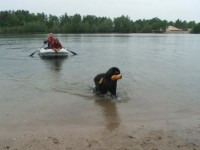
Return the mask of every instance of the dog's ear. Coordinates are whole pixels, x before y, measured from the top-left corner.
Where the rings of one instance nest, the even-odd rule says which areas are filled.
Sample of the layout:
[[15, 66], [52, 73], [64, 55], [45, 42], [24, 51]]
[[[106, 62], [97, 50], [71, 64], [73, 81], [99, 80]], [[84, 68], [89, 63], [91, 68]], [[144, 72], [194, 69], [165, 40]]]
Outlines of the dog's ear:
[[116, 67], [113, 67], [109, 69], [106, 73], [107, 76], [110, 77], [113, 75], [115, 75], [120, 74], [120, 70]]
[[116, 67], [114, 67], [113, 70], [113, 75], [115, 75], [120, 74], [120, 70]]

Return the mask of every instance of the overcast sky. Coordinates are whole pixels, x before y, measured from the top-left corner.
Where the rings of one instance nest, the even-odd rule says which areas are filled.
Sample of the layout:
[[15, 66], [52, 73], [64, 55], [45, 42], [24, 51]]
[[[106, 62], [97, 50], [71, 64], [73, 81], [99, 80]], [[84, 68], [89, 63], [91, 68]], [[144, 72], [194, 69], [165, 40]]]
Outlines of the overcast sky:
[[80, 14], [81, 16], [90, 15], [94, 15], [98, 17], [107, 17], [112, 19], [118, 17], [122, 15], [129, 16], [131, 20], [136, 21], [134, 20], [141, 19], [150, 19], [156, 17], [162, 20], [166, 19], [168, 21], [176, 21], [177, 19], [189, 21], [193, 21], [200, 22], [200, 0], [0, 0], [0, 11], [9, 10], [27, 10], [31, 13], [40, 13], [44, 12], [46, 15], [50, 14], [58, 16], [64, 15], [66, 12], [70, 16], [76, 14]]

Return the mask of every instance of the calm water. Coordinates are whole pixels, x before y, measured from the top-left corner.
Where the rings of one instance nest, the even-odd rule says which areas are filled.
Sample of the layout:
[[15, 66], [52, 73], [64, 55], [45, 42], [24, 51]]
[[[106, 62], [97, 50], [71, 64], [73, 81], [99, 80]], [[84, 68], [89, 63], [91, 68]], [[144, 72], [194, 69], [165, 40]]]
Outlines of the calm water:
[[[165, 126], [169, 125], [170, 127], [181, 131], [186, 129], [190, 130], [194, 129], [199, 132], [187, 132], [188, 136], [197, 137], [200, 133], [200, 75], [200, 36], [187, 34], [83, 34], [62, 34], [56, 35], [60, 40], [64, 46], [79, 54], [75, 56], [71, 55], [66, 59], [41, 59], [36, 53], [33, 58], [27, 56], [42, 46], [47, 35], [43, 34], [37, 34], [35, 35], [0, 35], [0, 120], [1, 118], [0, 126], [11, 129], [16, 128], [20, 125], [26, 128], [30, 124], [37, 126], [45, 124], [53, 125], [58, 123], [64, 125], [75, 125], [79, 123], [100, 126], [104, 126], [109, 129], [113, 129], [125, 124], [126, 125], [136, 122], [147, 122], [154, 126], [155, 119], [156, 121], [166, 122]], [[93, 79], [96, 74], [107, 71], [112, 66], [117, 66], [121, 71], [123, 75], [123, 79], [118, 82], [118, 87], [117, 91], [119, 96], [115, 103], [108, 102], [109, 98], [107, 98], [102, 101], [92, 93], [91, 87], [94, 87]]]

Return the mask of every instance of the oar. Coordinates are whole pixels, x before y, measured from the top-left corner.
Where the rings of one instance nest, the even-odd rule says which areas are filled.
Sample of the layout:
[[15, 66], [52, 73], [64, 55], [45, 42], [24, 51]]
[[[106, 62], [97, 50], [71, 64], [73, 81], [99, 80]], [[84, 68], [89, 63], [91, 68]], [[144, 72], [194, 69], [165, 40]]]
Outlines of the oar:
[[38, 53], [38, 50], [42, 48], [47, 44], [45, 44], [37, 50], [28, 56], [33, 56], [37, 51]]
[[[79, 55], [78, 54], [66, 48], [64, 49], [66, 49], [70, 52], [75, 55]], [[63, 48], [64, 48], [64, 47], [63, 46]]]
[[70, 51], [70, 52], [75, 55], [79, 55], [78, 54], [68, 49], [66, 50]]

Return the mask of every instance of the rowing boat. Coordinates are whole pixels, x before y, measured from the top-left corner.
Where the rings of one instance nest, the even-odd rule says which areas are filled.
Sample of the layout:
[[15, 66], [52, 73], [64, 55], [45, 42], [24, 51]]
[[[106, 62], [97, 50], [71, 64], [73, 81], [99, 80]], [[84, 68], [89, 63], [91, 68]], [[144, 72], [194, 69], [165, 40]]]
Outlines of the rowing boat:
[[38, 49], [38, 55], [41, 57], [67, 57], [69, 53], [69, 51], [67, 49], [63, 48], [56, 52], [52, 49], [46, 49], [42, 47], [43, 48]]

